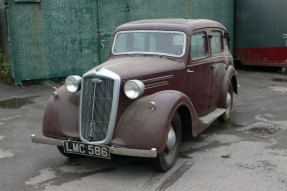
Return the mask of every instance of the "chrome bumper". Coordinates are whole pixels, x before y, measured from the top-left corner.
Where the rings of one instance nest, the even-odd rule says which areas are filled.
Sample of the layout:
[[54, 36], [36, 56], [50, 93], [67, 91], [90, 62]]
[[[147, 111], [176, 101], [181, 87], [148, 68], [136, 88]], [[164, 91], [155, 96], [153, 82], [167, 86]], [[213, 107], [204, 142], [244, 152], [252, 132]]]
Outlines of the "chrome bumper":
[[[151, 150], [147, 150], [131, 149], [124, 148], [115, 146], [111, 146], [110, 149], [111, 154], [121, 155], [128, 156], [141, 157], [152, 158], [156, 158], [157, 156], [157, 152], [156, 148], [152, 148]], [[31, 136], [32, 142], [42, 144], [53, 145], [60, 146], [64, 146], [64, 140], [52, 139], [54, 138], [40, 138], [35, 136], [37, 135], [33, 134]], [[65, 141], [69, 141], [67, 140], [65, 140]]]

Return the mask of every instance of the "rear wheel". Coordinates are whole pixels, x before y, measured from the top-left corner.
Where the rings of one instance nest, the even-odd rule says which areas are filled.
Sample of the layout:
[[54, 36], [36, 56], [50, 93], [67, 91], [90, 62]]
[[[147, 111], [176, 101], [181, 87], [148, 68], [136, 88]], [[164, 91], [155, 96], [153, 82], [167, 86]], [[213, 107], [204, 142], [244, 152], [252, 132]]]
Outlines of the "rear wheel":
[[159, 153], [156, 159], [154, 159], [154, 167], [159, 171], [165, 172], [167, 171], [174, 166], [175, 163], [177, 158], [181, 142], [181, 122], [180, 117], [178, 113], [174, 113], [174, 114], [171, 121], [169, 125], [169, 128], [167, 136], [167, 142], [164, 150]]
[[71, 158], [77, 158], [81, 156], [79, 155], [69, 153], [65, 153], [64, 150], [63, 146], [57, 146], [58, 149], [61, 154], [66, 157]]
[[223, 121], [227, 121], [230, 118], [233, 106], [233, 88], [231, 83], [230, 83], [227, 94], [226, 99], [226, 109], [225, 113], [221, 116], [221, 120]]

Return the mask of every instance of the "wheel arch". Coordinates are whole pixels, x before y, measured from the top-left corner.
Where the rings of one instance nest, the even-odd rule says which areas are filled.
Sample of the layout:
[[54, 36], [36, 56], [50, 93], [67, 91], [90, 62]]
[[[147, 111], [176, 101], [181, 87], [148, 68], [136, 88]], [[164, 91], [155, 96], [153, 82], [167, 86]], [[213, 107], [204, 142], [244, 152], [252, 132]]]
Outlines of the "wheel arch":
[[188, 140], [194, 137], [193, 128], [196, 128], [192, 126], [192, 115], [190, 109], [185, 105], [180, 105], [177, 109], [177, 111], [179, 115], [181, 120], [182, 134], [182, 141]]
[[226, 98], [225, 100], [228, 90], [230, 84], [232, 85], [233, 91], [234, 93], [238, 94], [238, 92], [237, 81], [235, 68], [233, 66], [229, 66], [227, 69], [226, 73], [223, 79], [221, 90], [221, 93], [220, 98], [218, 103], [218, 107], [221, 108], [225, 108], [226, 106]]
[[[163, 149], [166, 143], [166, 136], [162, 136], [168, 133], [167, 129], [171, 119], [172, 115], [176, 112], [178, 112], [181, 118], [182, 123], [184, 129], [184, 133], [188, 132], [188, 128], [188, 124], [191, 124], [191, 119], [196, 118], [196, 114], [194, 109], [190, 101], [186, 95], [181, 92], [172, 90], [165, 90], [167, 91], [158, 92], [152, 95], [147, 96], [137, 100], [127, 108], [116, 127], [111, 145], [115, 145], [124, 147], [128, 148], [147, 149], [155, 148], [159, 151]], [[149, 108], [149, 104], [152, 102], [156, 105], [156, 109], [152, 112]], [[193, 130], [196, 134], [197, 129]], [[182, 120], [186, 118], [189, 120]], [[191, 129], [192, 129], [190, 125], [189, 127]]]
[[238, 95], [238, 86], [237, 79], [235, 75], [233, 75], [231, 79], [232, 86], [233, 88], [233, 92]]

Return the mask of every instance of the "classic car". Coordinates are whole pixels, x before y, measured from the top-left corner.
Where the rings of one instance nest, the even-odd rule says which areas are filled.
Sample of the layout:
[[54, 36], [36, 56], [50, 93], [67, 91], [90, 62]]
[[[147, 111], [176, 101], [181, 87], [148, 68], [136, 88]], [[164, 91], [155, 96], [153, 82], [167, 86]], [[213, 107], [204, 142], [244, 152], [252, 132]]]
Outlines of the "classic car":
[[237, 83], [236, 74], [230, 49], [230, 39], [226, 28], [221, 24], [213, 20], [169, 19], [157, 19], [130, 22], [122, 25], [117, 28], [113, 36], [109, 60], [90, 70], [81, 76], [73, 75], [66, 78], [65, 85], [56, 90], [51, 96], [45, 109], [43, 119], [43, 133], [45, 137], [32, 135], [32, 141], [38, 143], [56, 145], [61, 153], [69, 158], [79, 155], [85, 155], [109, 159], [114, 155], [120, 155], [150, 158], [156, 169], [163, 171], [167, 171], [174, 166], [179, 152], [181, 142], [188, 138], [195, 137], [219, 118], [224, 121], [230, 118], [233, 102], [233, 95], [237, 93]]

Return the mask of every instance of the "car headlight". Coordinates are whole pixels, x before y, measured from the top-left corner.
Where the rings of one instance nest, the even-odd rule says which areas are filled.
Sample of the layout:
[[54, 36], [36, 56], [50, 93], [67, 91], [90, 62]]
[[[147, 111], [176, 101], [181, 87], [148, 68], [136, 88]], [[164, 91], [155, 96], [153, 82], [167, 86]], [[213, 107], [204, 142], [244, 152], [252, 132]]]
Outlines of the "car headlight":
[[81, 83], [81, 79], [83, 79], [79, 76], [75, 75], [71, 76], [68, 76], [65, 80], [65, 86], [66, 88], [69, 92], [74, 94], [75, 93], [80, 90]]
[[130, 99], [135, 99], [139, 97], [143, 94], [145, 87], [143, 82], [138, 80], [130, 80], [126, 82], [124, 86], [124, 92], [126, 96]]

